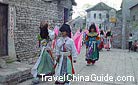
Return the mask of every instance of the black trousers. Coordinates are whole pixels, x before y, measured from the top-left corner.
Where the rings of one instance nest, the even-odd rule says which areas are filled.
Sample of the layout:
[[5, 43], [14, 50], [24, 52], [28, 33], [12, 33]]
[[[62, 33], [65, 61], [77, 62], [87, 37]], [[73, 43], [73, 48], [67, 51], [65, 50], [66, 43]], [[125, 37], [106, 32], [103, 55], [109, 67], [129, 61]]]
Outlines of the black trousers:
[[138, 51], [137, 50], [137, 47], [135, 45], [134, 47], [134, 52]]
[[133, 49], [132, 48], [132, 42], [129, 42], [129, 50]]

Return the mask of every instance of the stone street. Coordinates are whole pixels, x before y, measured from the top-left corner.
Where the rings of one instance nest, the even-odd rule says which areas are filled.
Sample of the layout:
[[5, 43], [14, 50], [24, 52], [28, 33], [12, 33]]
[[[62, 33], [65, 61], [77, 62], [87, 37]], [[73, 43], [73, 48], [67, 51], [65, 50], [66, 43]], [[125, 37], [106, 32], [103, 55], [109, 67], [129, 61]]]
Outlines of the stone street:
[[[77, 63], [75, 63], [76, 76], [84, 76], [86, 78], [85, 76], [89, 76], [93, 75], [93, 81], [92, 79], [84, 81], [81, 78], [81, 81], [74, 81], [72, 83], [71, 81], [72, 85], [138, 85], [138, 53], [132, 52], [128, 52], [128, 50], [115, 49], [111, 49], [111, 51], [106, 51], [104, 48], [104, 50], [100, 52], [100, 57], [99, 61], [98, 61], [94, 64], [96, 65], [86, 66], [85, 55], [85, 47], [83, 47], [80, 55], [78, 56]], [[113, 79], [112, 81], [106, 80], [100, 80], [100, 75], [102, 77], [108, 76], [106, 75], [113, 77]], [[38, 85], [54, 85], [54, 82], [42, 82]], [[20, 84], [18, 85], [30, 85], [32, 80], [29, 80]], [[95, 76], [99, 78], [95, 80]]]

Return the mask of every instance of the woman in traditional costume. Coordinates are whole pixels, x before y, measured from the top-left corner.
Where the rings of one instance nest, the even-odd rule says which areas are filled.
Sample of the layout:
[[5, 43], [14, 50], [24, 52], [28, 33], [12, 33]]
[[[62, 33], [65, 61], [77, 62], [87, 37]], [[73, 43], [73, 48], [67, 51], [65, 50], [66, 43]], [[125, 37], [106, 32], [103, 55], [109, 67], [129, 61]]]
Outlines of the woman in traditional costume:
[[40, 29], [40, 34], [38, 36], [38, 40], [40, 41], [40, 45], [41, 49], [40, 55], [36, 63], [32, 69], [31, 72], [34, 78], [33, 82], [32, 80], [33, 84], [35, 84], [39, 83], [39, 77], [41, 78], [40, 74], [45, 74], [45, 76], [50, 76], [51, 74], [51, 76], [55, 73], [54, 68], [54, 59], [52, 55], [51, 42], [52, 39], [50, 39], [54, 37], [54, 32], [52, 32], [47, 28], [49, 27], [47, 22], [41, 22]]
[[99, 39], [98, 33], [97, 33], [95, 24], [92, 24], [89, 29], [89, 32], [86, 37], [86, 57], [87, 65], [94, 64], [96, 60], [97, 61], [99, 58], [99, 51], [98, 47], [100, 38]]
[[[73, 61], [74, 63], [76, 62], [77, 54], [77, 53], [73, 39], [71, 39], [71, 30], [69, 25], [65, 24], [64, 23], [60, 29], [60, 31], [62, 35], [62, 37], [60, 37], [57, 41], [56, 46], [56, 50], [57, 62], [55, 72], [55, 76], [59, 77], [60, 76], [64, 77], [63, 80], [58, 80], [54, 83], [60, 85], [62, 84], [63, 85], [65, 84], [66, 85], [70, 85], [70, 82], [68, 80], [72, 79], [72, 78], [71, 74], [72, 75], [75, 73], [73, 65]], [[67, 77], [68, 75], [68, 79]]]
[[113, 35], [112, 34], [111, 30], [109, 30], [108, 32], [107, 30], [106, 37], [106, 42], [105, 49], [107, 49], [107, 51], [110, 51], [111, 47], [111, 43]]
[[100, 41], [99, 50], [102, 50], [104, 47], [104, 39], [105, 35], [104, 37], [104, 31], [102, 29], [100, 32]]

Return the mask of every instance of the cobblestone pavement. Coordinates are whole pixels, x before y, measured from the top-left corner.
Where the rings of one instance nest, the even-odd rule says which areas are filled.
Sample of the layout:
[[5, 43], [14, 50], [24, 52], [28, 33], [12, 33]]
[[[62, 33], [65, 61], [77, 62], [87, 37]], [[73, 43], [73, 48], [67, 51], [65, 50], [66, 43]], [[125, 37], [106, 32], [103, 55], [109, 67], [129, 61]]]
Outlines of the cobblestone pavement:
[[[83, 47], [80, 55], [78, 56], [77, 63], [73, 64], [75, 65], [76, 75], [77, 77], [84, 76], [86, 81], [83, 81], [83, 78], [79, 79], [82, 81], [74, 81], [70, 83], [73, 85], [138, 85], [138, 53], [132, 52], [128, 52], [127, 50], [115, 49], [111, 49], [111, 51], [108, 51], [104, 50], [100, 52], [100, 57], [99, 61], [98, 61], [94, 64], [96, 65], [86, 66], [85, 57], [85, 47]], [[38, 85], [54, 85], [54, 82], [42, 82]], [[22, 83], [19, 85], [30, 85], [32, 80], [28, 80], [28, 81]], [[90, 79], [89, 81], [88, 79], [88, 75]], [[109, 77], [110, 79], [112, 81], [109, 81]], [[91, 76], [92, 75], [93, 75], [91, 80]], [[96, 80], [95, 82], [95, 78], [97, 78]], [[102, 78], [104, 79], [106, 80], [102, 80]], [[108, 79], [107, 77], [108, 75]]]

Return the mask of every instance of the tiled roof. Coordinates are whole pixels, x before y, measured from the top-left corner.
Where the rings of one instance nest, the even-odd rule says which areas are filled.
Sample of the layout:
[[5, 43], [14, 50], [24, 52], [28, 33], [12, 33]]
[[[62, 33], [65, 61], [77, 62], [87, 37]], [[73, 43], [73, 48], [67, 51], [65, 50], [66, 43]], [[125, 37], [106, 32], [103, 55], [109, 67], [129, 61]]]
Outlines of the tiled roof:
[[[78, 4], [74, 1], [76, 0], [71, 0], [72, 4], [72, 5], [76, 6]], [[59, 1], [66, 1], [64, 0], [56, 0]]]
[[76, 5], [75, 6], [78, 4], [74, 1], [76, 0], [70, 0], [72, 1], [72, 5]]
[[138, 6], [138, 3], [134, 5], [135, 6], [130, 7], [130, 10], [137, 6]]
[[87, 12], [91, 11], [100, 10], [101, 11], [102, 10], [106, 10], [108, 11], [114, 8], [109, 7], [109, 6], [102, 2], [101, 2], [99, 3], [93, 7], [86, 10]]

